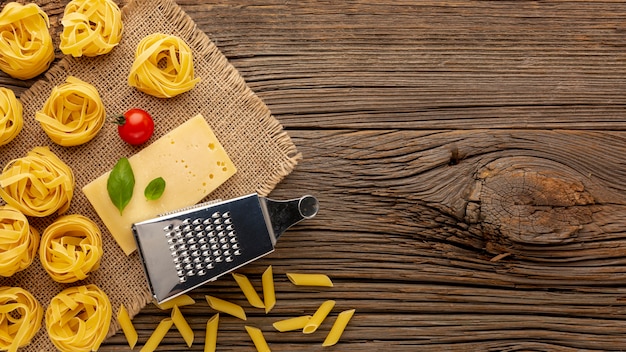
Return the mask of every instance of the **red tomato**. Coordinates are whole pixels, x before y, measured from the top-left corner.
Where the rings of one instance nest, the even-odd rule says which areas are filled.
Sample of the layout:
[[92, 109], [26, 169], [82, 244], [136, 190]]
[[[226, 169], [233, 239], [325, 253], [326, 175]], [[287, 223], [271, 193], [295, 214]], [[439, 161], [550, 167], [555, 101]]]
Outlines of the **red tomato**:
[[154, 121], [148, 112], [138, 108], [132, 108], [117, 118], [118, 132], [122, 140], [132, 145], [139, 145], [145, 143], [152, 136], [154, 129]]

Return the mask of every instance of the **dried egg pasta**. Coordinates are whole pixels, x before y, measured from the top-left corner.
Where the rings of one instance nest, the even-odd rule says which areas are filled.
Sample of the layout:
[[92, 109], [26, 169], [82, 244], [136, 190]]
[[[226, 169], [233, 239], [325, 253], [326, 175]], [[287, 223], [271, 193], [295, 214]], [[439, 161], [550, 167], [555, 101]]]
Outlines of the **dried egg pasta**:
[[0, 87], [0, 145], [5, 145], [14, 139], [22, 129], [23, 125], [23, 107], [20, 101], [16, 97], [13, 91], [4, 87]]
[[39, 6], [34, 3], [23, 5], [16, 2], [8, 2], [0, 13], [0, 69], [11, 76], [18, 79], [30, 79], [47, 70], [54, 59], [54, 46], [48, 29], [50, 25], [48, 16]]
[[42, 235], [39, 255], [43, 267], [55, 281], [63, 283], [70, 283], [85, 279], [91, 271], [98, 269], [103, 252], [101, 233], [97, 225], [87, 217], [76, 214], [62, 216], [57, 219], [45, 229]]
[[189, 46], [180, 37], [158, 33], [154, 33], [142, 39], [136, 49], [135, 58], [128, 77], [128, 84], [147, 94], [161, 98], [170, 98], [190, 90], [201, 80], [194, 77], [193, 55]]
[[43, 316], [43, 309], [39, 302], [27, 291], [18, 287], [0, 287], [0, 326], [2, 329], [0, 336], [0, 349], [4, 351], [15, 352], [21, 347], [28, 345], [36, 333], [40, 330]]
[[74, 146], [86, 143], [95, 137], [104, 124], [106, 117], [104, 105], [96, 88], [92, 85], [73, 76], [68, 76], [65, 83], [53, 88], [49, 97], [41, 110], [36, 112], [35, 119], [40, 123], [42, 128], [52, 141], [63, 146]]
[[71, 287], [62, 291], [52, 299], [46, 311], [45, 322], [49, 337], [52, 342], [59, 350], [71, 352], [90, 351], [97, 351], [109, 330], [112, 314], [111, 304], [105, 292], [93, 284]]
[[19, 271], [26, 269], [33, 261], [37, 252], [39, 241], [39, 233], [35, 228], [30, 226], [28, 220], [25, 215], [15, 208], [9, 205], [0, 206], [0, 276], [8, 277]]
[[59, 47], [64, 54], [76, 57], [85, 56], [95, 56], [105, 54], [109, 52], [120, 42], [122, 34], [123, 27], [120, 10], [116, 3], [110, 0], [72, 0], [66, 5], [61, 22], [63, 26], [63, 31], [60, 37], [61, 41]]
[[5, 167], [0, 175], [0, 195], [6, 203], [18, 209], [27, 216], [42, 217], [50, 215], [56, 212], [63, 214], [68, 210], [74, 189], [74, 177], [70, 168], [46, 147], [34, 147], [25, 157], [12, 160]]

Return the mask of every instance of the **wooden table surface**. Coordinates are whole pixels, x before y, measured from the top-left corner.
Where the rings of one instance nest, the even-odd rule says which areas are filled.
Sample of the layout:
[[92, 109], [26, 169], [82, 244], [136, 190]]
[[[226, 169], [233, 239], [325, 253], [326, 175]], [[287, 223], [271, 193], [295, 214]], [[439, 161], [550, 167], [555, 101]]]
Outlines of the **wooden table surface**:
[[[318, 196], [321, 206], [318, 216], [294, 227], [282, 236], [274, 253], [242, 269], [258, 288], [262, 271], [270, 264], [274, 269], [278, 304], [270, 314], [249, 308], [247, 322], [227, 316], [220, 317], [218, 351], [254, 351], [254, 347], [243, 325], [260, 327], [273, 351], [525, 351], [626, 350], [626, 4], [618, 1], [376, 1], [178, 0], [178, 4], [196, 21], [238, 70], [284, 126], [303, 155], [301, 163], [270, 195], [281, 200], [308, 193]], [[189, 349], [176, 329], [169, 332], [160, 349], [171, 351], [202, 351], [206, 321], [215, 313], [203, 300], [206, 293], [247, 305], [233, 279], [225, 278], [191, 293], [200, 303], [182, 310], [196, 333], [196, 343]], [[270, 324], [279, 319], [313, 313], [319, 304], [328, 298], [337, 301], [332, 314], [315, 334], [277, 333]], [[291, 286], [284, 274], [290, 271], [327, 273], [336, 285], [326, 290]], [[338, 344], [330, 349], [320, 346], [337, 312], [353, 308], [357, 311]], [[134, 320], [142, 346], [162, 318], [170, 314], [149, 305]], [[36, 0], [51, 17], [54, 31], [59, 31], [59, 22], [66, 0]], [[122, 333], [105, 340], [102, 351], [129, 351]], [[35, 81], [16, 81], [3, 74], [0, 81], [20, 94]]]

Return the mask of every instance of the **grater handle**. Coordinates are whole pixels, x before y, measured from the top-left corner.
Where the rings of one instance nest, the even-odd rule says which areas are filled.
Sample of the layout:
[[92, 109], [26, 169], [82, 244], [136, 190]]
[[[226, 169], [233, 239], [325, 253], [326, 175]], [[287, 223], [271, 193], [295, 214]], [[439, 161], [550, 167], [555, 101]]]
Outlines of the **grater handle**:
[[274, 200], [269, 198], [261, 197], [262, 202], [264, 205], [270, 220], [274, 235], [276, 239], [290, 227], [298, 223], [303, 220], [313, 218], [317, 213], [319, 209], [319, 204], [317, 199], [310, 195], [306, 195], [296, 199], [280, 201]]

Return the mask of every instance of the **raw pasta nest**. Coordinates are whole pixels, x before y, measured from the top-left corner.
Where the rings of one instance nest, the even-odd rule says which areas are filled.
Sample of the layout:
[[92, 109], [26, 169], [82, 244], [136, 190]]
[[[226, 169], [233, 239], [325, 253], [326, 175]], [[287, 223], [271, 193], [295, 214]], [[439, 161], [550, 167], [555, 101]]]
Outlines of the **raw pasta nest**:
[[43, 309], [39, 302], [35, 299], [31, 293], [19, 287], [6, 287], [0, 287], [0, 326], [2, 326], [2, 334], [0, 334], [0, 350], [17, 351], [18, 347], [22, 347], [28, 345], [41, 327], [43, 314]]
[[48, 30], [49, 26], [49, 19], [45, 12], [35, 3], [24, 5], [14, 2], [9, 2], [5, 6], [0, 14], [0, 69], [11, 76], [18, 79], [28, 79], [36, 76], [48, 69], [54, 58], [54, 47], [51, 36]]
[[143, 38], [136, 47], [135, 58], [128, 77], [128, 84], [147, 94], [161, 98], [169, 98], [191, 90], [200, 79], [194, 78], [193, 55], [189, 46], [180, 37], [159, 33], [155, 33]]
[[12, 160], [5, 167], [0, 175], [0, 195], [6, 203], [16, 208], [27, 216], [42, 217], [50, 215], [56, 212], [63, 215], [68, 209], [74, 192], [74, 176], [70, 168], [46, 147], [35, 147], [24, 157]]
[[101, 258], [103, 253], [103, 249], [100, 229], [94, 222], [84, 216], [76, 214], [61, 216], [47, 227], [42, 234], [40, 250], [40, 259], [43, 267], [54, 280], [61, 283], [70, 283], [87, 278], [89, 273], [99, 268]]
[[106, 117], [105, 108], [98, 92], [94, 86], [75, 77], [68, 76], [65, 83], [53, 88], [49, 97], [40, 111], [36, 112], [35, 119], [40, 122], [42, 128], [54, 143], [64, 146], [76, 146], [87, 142], [94, 138], [104, 124]]
[[108, 296], [94, 284], [79, 286], [67, 288], [52, 298], [45, 315], [45, 324], [50, 339], [59, 350], [64, 351], [80, 352], [97, 351], [100, 345], [107, 335], [112, 315], [112, 308]]
[[16, 97], [13, 91], [4, 87], [0, 87], [0, 145], [5, 145], [14, 139], [22, 129], [23, 125], [23, 107], [20, 101]]
[[95, 56], [105, 54], [109, 52], [120, 42], [122, 34], [123, 27], [120, 10], [116, 3], [110, 0], [72, 0], [66, 5], [63, 17], [61, 22], [64, 28], [61, 36], [60, 49], [64, 54], [71, 55], [75, 57], [86, 56]]
[[33, 261], [36, 255], [39, 242], [39, 233], [35, 228], [30, 226], [28, 220], [25, 215], [15, 208], [9, 205], [0, 206], [0, 276], [8, 277], [19, 271], [26, 269]]

